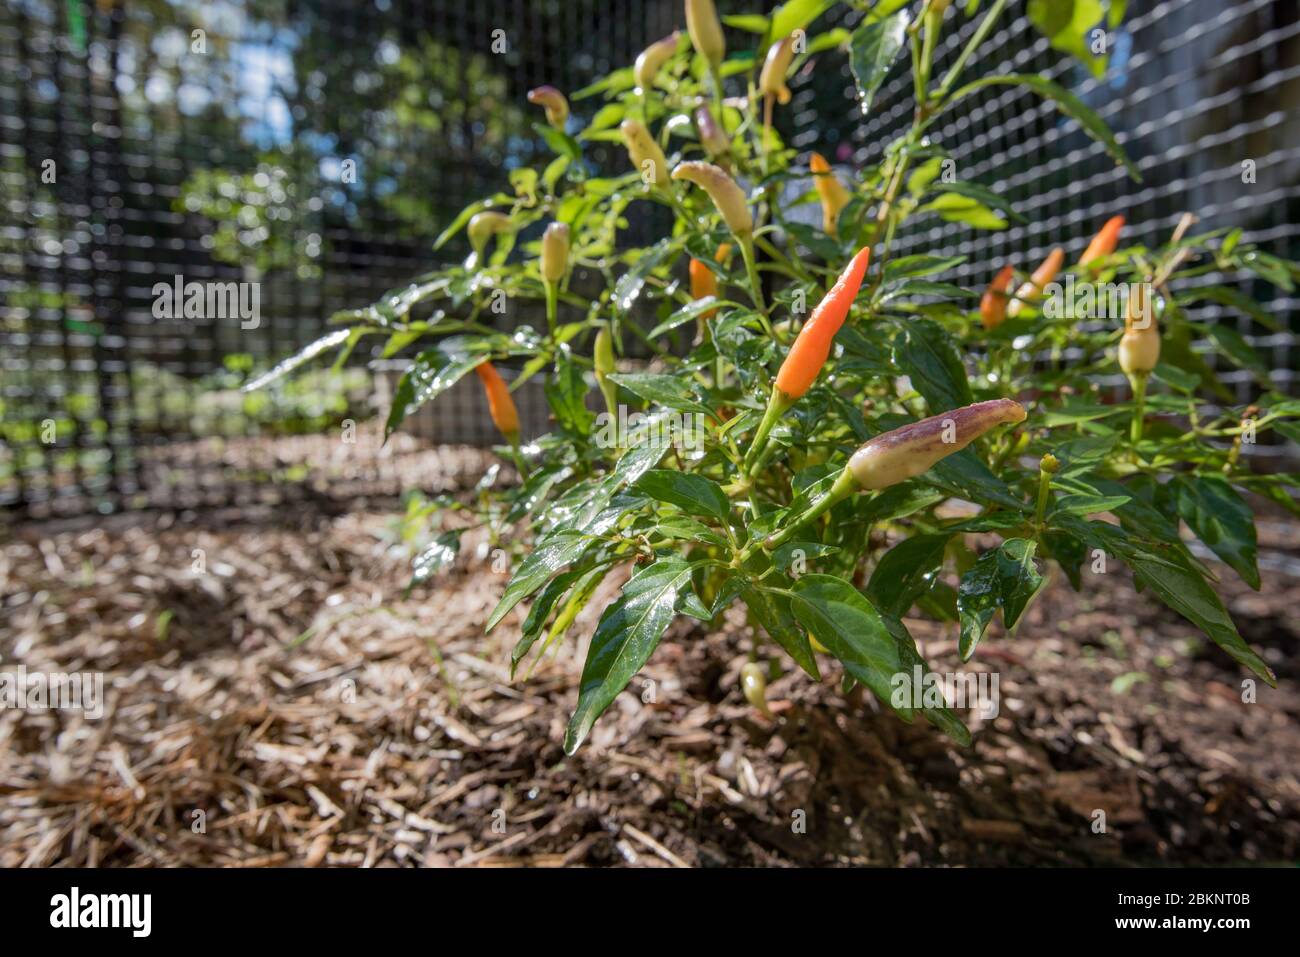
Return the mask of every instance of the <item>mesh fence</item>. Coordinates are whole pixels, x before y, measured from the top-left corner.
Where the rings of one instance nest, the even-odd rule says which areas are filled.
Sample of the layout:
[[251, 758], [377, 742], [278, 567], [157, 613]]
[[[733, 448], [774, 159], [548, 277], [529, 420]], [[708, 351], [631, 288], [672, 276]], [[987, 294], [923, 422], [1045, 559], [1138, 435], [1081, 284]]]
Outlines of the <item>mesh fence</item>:
[[[231, 461], [230, 444], [247, 436], [319, 432], [368, 415], [377, 386], [361, 367], [341, 377], [310, 376], [274, 395], [241, 396], [237, 387], [254, 369], [315, 339], [334, 310], [361, 306], [436, 264], [430, 240], [467, 201], [505, 187], [509, 170], [543, 156], [523, 94], [543, 82], [573, 90], [633, 58], [644, 45], [681, 25], [680, 0], [415, 2], [397, 0], [239, 3], [6, 0], [0, 23], [0, 515], [17, 516], [239, 501], [244, 495], [294, 494], [296, 476], [266, 451]], [[1300, 21], [1295, 0], [1133, 0], [1124, 27], [1110, 35], [1112, 70], [1097, 82], [1033, 33], [1018, 2], [971, 72], [1038, 72], [1072, 89], [1109, 122], [1144, 173], [1135, 185], [1075, 126], [1034, 95], [1012, 86], [986, 90], [945, 117], [933, 134], [950, 149], [961, 175], [1007, 194], [1031, 225], [991, 233], [921, 218], [898, 237], [896, 251], [966, 255], [954, 281], [981, 286], [1004, 261], [1030, 266], [1058, 243], [1074, 253], [1113, 210], [1127, 213], [1133, 239], [1163, 242], [1185, 209], [1200, 215], [1204, 229], [1234, 224], [1267, 250], [1296, 259], [1300, 184]], [[887, 80], [869, 117], [859, 115], [844, 54], [821, 54], [793, 83], [796, 99], [779, 117], [790, 144], [827, 153], [849, 168], [878, 161], [884, 145], [911, 120], [911, 81], [901, 68]], [[255, 283], [258, 308], [219, 318], [157, 315], [157, 282]], [[427, 410], [416, 427], [447, 441], [487, 442], [492, 435], [476, 402], [447, 401]], [[1296, 363], [1290, 333], [1271, 333], [1209, 306], [1196, 317], [1235, 323], [1270, 358], [1276, 387], [1290, 391]], [[1261, 283], [1244, 283], [1290, 330], [1296, 301]], [[946, 69], [975, 26], [952, 13], [937, 62]], [[1225, 368], [1222, 376], [1246, 398], [1253, 388], [1245, 373]], [[846, 7], [825, 17], [852, 25], [861, 14]], [[618, 161], [595, 143], [591, 159]], [[762, 4], [721, 2], [723, 12]]]

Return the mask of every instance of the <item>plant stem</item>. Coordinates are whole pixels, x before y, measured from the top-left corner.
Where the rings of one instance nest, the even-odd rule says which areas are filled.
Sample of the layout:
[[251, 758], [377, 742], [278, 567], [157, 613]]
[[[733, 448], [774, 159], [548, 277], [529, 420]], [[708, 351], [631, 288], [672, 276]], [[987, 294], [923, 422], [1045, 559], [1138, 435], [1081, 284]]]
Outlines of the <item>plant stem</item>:
[[851, 472], [846, 468], [841, 473], [831, 488], [814, 502], [802, 513], [780, 531], [761, 541], [753, 541], [743, 549], [739, 557], [742, 563], [750, 557], [760, 546], [769, 552], [790, 541], [802, 527], [815, 520], [859, 488]]
[[1006, 0], [995, 0], [985, 17], [953, 65], [940, 83], [936, 99], [942, 100], [948, 93], [970, 58], [992, 30], [1006, 5]]
[[1044, 521], [1046, 509], [1050, 495], [1052, 473], [1040, 468], [1039, 477], [1039, 483], [1036, 506], [1035, 519], [1035, 527], [1041, 529]]
[[546, 313], [549, 335], [553, 340], [556, 334], [557, 322], [558, 288], [556, 284], [549, 281], [544, 282], [546, 306]]
[[761, 281], [758, 273], [752, 234], [738, 237], [746, 268], [750, 289], [751, 298], [761, 315], [763, 324], [770, 337], [775, 338], [774, 332], [768, 319], [767, 308], [762, 290]]
[[1147, 380], [1147, 375], [1137, 375], [1131, 380], [1134, 396], [1134, 411], [1131, 425], [1130, 436], [1132, 444], [1136, 445], [1142, 438], [1144, 423], [1144, 415]]
[[793, 403], [782, 391], [774, 387], [769, 402], [744, 461], [744, 470], [747, 478], [758, 462], [765, 447], [769, 436], [776, 423], [784, 413]]

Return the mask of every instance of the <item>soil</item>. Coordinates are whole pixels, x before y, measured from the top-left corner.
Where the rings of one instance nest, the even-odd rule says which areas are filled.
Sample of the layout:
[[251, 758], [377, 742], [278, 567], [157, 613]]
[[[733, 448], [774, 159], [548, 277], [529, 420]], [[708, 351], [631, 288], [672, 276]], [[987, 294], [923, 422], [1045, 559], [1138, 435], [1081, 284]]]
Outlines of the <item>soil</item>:
[[[1300, 847], [1300, 637], [1294, 617], [1296, 527], [1271, 519], [1260, 533], [1269, 562], [1256, 594], [1224, 570], [1222, 591], [1240, 627], [1278, 672], [1280, 687], [1242, 696], [1245, 674], [1189, 624], [1133, 589], [1122, 567], [1086, 579], [1081, 595], [1057, 581], [1038, 598], [1013, 638], [993, 630], [968, 669], [998, 673], [1001, 712], [989, 721], [965, 712], [975, 743], [962, 749], [923, 722], [907, 726], [859, 691], [841, 695], [838, 670], [825, 658], [822, 684], [788, 668], [769, 685], [770, 718], [746, 703], [737, 679], [754, 637], [737, 608], [712, 632], [687, 619], [676, 622], [644, 672], [610, 708], [576, 757], [564, 757], [560, 744], [589, 635], [603, 604], [598, 595], [564, 645], [528, 678], [510, 679], [507, 665], [520, 618], [513, 615], [487, 638], [480, 627], [504, 585], [486, 542], [469, 534], [456, 565], [408, 595], [409, 551], [395, 539], [395, 500], [371, 497], [340, 508], [336, 500], [22, 525], [0, 545], [0, 670], [103, 672], [107, 703], [99, 721], [73, 711], [0, 710], [0, 865], [465, 866], [1084, 865], [1276, 863], [1295, 861]], [[935, 669], [960, 672], [951, 626], [908, 620]], [[487, 464], [482, 453], [455, 450], [456, 468], [427, 467], [454, 453], [423, 448], [420, 475], [469, 474]]]

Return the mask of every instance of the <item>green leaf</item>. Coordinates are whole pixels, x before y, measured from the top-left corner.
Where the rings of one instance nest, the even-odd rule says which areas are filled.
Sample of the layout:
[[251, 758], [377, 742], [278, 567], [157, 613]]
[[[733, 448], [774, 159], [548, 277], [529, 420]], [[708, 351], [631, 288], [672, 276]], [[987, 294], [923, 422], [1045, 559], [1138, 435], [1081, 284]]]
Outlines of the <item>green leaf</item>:
[[932, 320], [918, 318], [901, 323], [893, 341], [893, 355], [895, 363], [901, 371], [908, 375], [914, 388], [924, 397], [931, 414], [952, 410], [972, 402], [968, 378], [953, 339], [940, 325]]
[[905, 8], [882, 20], [865, 22], [855, 30], [850, 40], [850, 65], [858, 90], [860, 107], [863, 114], [868, 114], [875, 96], [906, 42], [906, 33], [909, 23], [909, 14]]
[[767, 37], [769, 44], [778, 42], [798, 29], [804, 29], [827, 10], [834, 5], [834, 0], [788, 0], [775, 11], [772, 17], [770, 30]]
[[1118, 163], [1123, 165], [1135, 182], [1142, 182], [1141, 174], [1104, 121], [1075, 95], [1057, 84], [1038, 74], [1012, 74], [988, 76], [972, 81], [953, 93], [948, 102], [949, 105], [980, 89], [995, 85], [1023, 85], [1055, 103], [1059, 111], [1073, 119], [1092, 137], [1101, 144], [1107, 153]]
[[[870, 689], [905, 721], [911, 722], [915, 710], [911, 703], [899, 702], [895, 693], [911, 686], [917, 668], [924, 675], [927, 669], [909, 633], [897, 617], [878, 611], [867, 598], [847, 581], [827, 575], [806, 575], [795, 583], [790, 603], [794, 615], [843, 665], [847, 675]], [[970, 744], [970, 733], [947, 707], [925, 707], [922, 712], [928, 720], [962, 744]]]
[[241, 392], [251, 392], [261, 388], [279, 379], [323, 353], [346, 342], [352, 330], [344, 328], [332, 332], [314, 341], [292, 356], [282, 361], [265, 373], [243, 386]]
[[941, 180], [933, 183], [931, 188], [939, 192], [954, 193], [983, 204], [988, 207], [1001, 210], [1008, 220], [1022, 224], [1027, 222], [1024, 216], [1015, 211], [1009, 200], [981, 185], [968, 182], [945, 182]]
[[728, 300], [723, 300], [713, 296], [706, 296], [694, 301], [670, 314], [667, 318], [648, 333], [648, 337], [653, 339], [711, 310], [718, 309], [721, 305], [737, 306], [738, 304]]
[[484, 630], [489, 633], [515, 605], [544, 585], [562, 569], [573, 564], [588, 547], [592, 537], [584, 532], [573, 530], [563, 530], [539, 542], [532, 552], [523, 559], [489, 618]]
[[1093, 54], [1090, 44], [1090, 34], [1102, 20], [1105, 11], [1100, 0], [1029, 0], [1027, 11], [1029, 19], [1054, 48], [1073, 56], [1085, 65], [1096, 79], [1102, 78], [1106, 72], [1107, 58]]
[[685, 594], [690, 594], [691, 567], [680, 559], [664, 558], [638, 571], [624, 585], [620, 598], [606, 609], [592, 638], [580, 682], [578, 704], [565, 732], [563, 748], [571, 756], [581, 744], [596, 720], [648, 660], [677, 612]]
[[675, 256], [680, 250], [680, 243], [671, 239], [664, 239], [653, 245], [642, 254], [626, 273], [619, 278], [615, 285], [612, 297], [614, 308], [620, 313], [626, 313], [638, 300], [648, 277], [671, 257]]
[[385, 426], [385, 439], [398, 428], [409, 414], [438, 396], [484, 360], [484, 355], [480, 353], [469, 353], [449, 354], [438, 348], [432, 348], [417, 356], [400, 379], [394, 395]]
[[1214, 343], [1220, 353], [1237, 365], [1252, 372], [1266, 381], [1272, 375], [1268, 365], [1260, 355], [1235, 328], [1218, 323], [1211, 323], [1198, 327], [1205, 331]]
[[459, 551], [462, 529], [457, 529], [441, 533], [416, 556], [413, 562], [412, 585], [422, 583], [442, 569], [454, 562]]
[[540, 123], [533, 123], [533, 129], [557, 155], [564, 156], [574, 162], [580, 162], [582, 158], [582, 152], [580, 144], [572, 137], [566, 133], [552, 126]]
[[582, 369], [566, 353], [557, 353], [555, 361], [555, 376], [545, 384], [544, 393], [557, 421], [564, 430], [585, 437], [591, 434], [594, 415], [586, 406], [586, 397], [589, 390]]
[[929, 535], [916, 535], [900, 542], [883, 555], [873, 571], [866, 592], [878, 609], [902, 617], [921, 596], [927, 592], [935, 581], [942, 566], [946, 546], [952, 534], [933, 534]]
[[1200, 540], [1257, 591], [1261, 586], [1257, 562], [1257, 538], [1253, 514], [1249, 506], [1224, 478], [1211, 475], [1177, 475], [1169, 483], [1175, 494], [1179, 514]]
[[756, 620], [773, 640], [808, 674], [815, 680], [821, 681], [820, 671], [812, 650], [808, 636], [792, 614], [789, 600], [783, 595], [767, 591], [743, 579], [738, 593]]
[[1275, 687], [1276, 677], [1268, 666], [1241, 637], [1222, 602], [1200, 571], [1193, 567], [1177, 548], [1162, 548], [1158, 555], [1151, 545], [1131, 537], [1122, 530], [1102, 522], [1080, 522], [1074, 519], [1073, 531], [1092, 545], [1119, 556], [1132, 570], [1138, 584], [1152, 593], [1169, 607], [1196, 625], [1235, 660]]
[[969, 660], [998, 608], [1003, 610], [1004, 627], [1013, 628], [1029, 601], [1045, 581], [1038, 571], [1034, 558], [1037, 544], [1025, 539], [1008, 539], [996, 550], [984, 553], [961, 580], [957, 602], [960, 625], [959, 652], [963, 660]]
[[712, 415], [712, 411], [698, 400], [682, 377], [674, 375], [649, 373], [625, 373], [621, 374], [610, 374], [607, 378], [649, 402], [658, 404], [677, 411], [696, 412], [706, 415]]
[[730, 513], [730, 503], [724, 491], [716, 482], [700, 475], [667, 469], [657, 469], [646, 472], [637, 482], [636, 487], [657, 500], [674, 505], [689, 513], [714, 519], [725, 525]]
[[890, 701], [892, 680], [903, 670], [896, 643], [878, 612], [871, 602], [849, 583], [833, 576], [809, 574], [795, 582], [789, 604], [794, 617], [844, 665], [846, 671], [886, 702]]
[[1007, 220], [997, 215], [976, 199], [956, 192], [947, 192], [920, 208], [919, 212], [936, 212], [944, 221], [964, 223], [976, 229], [1005, 229], [1008, 224]]
[[1087, 515], [1113, 511], [1131, 501], [1131, 496], [1110, 496], [1086, 494], [1071, 494], [1061, 496], [1056, 500], [1051, 514]]

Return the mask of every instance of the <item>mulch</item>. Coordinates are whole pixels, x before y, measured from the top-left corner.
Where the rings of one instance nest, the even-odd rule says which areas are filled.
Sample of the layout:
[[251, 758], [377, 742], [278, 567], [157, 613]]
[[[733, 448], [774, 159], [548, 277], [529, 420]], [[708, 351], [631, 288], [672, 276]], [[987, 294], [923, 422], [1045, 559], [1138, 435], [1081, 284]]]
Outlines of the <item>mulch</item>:
[[[510, 679], [508, 665], [519, 617], [485, 638], [480, 627], [504, 586], [487, 541], [470, 533], [455, 566], [406, 595], [410, 554], [395, 535], [393, 501], [361, 498], [342, 509], [336, 500], [24, 525], [0, 543], [0, 670], [103, 672], [108, 701], [101, 720], [70, 711], [0, 710], [0, 866], [542, 866], [1085, 865], [1270, 863], [1294, 861], [1300, 848], [1300, 639], [1293, 610], [1300, 584], [1280, 571], [1267, 572], [1260, 594], [1230, 579], [1222, 587], [1234, 616], [1279, 674], [1280, 686], [1243, 703], [1243, 672], [1184, 621], [1133, 589], [1122, 568], [1087, 581], [1081, 595], [1057, 581], [1037, 600], [1012, 638], [993, 630], [970, 667], [999, 673], [1000, 713], [989, 721], [967, 714], [975, 744], [961, 749], [923, 722], [907, 726], [859, 691], [844, 695], [829, 661], [821, 685], [788, 667], [769, 687], [771, 717], [745, 703], [737, 678], [755, 637], [738, 608], [711, 632], [688, 620], [676, 621], [645, 671], [606, 713], [576, 757], [560, 750], [587, 639], [618, 581], [607, 581], [564, 645], [527, 678]], [[482, 471], [484, 453], [424, 449], [412, 473], [421, 478]], [[951, 627], [908, 621], [936, 670], [961, 671]], [[1279, 551], [1300, 540], [1293, 525], [1265, 524], [1262, 545]]]

